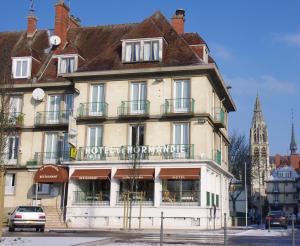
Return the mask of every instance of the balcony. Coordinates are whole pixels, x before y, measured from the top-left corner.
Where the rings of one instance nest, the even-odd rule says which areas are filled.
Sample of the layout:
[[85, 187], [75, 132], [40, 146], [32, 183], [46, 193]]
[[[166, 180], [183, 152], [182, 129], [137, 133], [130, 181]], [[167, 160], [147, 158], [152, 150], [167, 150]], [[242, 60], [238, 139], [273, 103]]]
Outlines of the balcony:
[[225, 114], [223, 109], [221, 108], [215, 108], [215, 113], [214, 117], [215, 125], [219, 128], [225, 128]]
[[164, 117], [177, 116], [183, 115], [184, 116], [193, 115], [194, 113], [194, 108], [195, 100], [191, 98], [182, 98], [178, 99], [166, 99], [165, 102], [161, 107], [162, 114]]
[[21, 155], [22, 154], [13, 152], [11, 153], [3, 153], [1, 156], [1, 163], [2, 163], [7, 167], [19, 167], [21, 162]]
[[215, 159], [213, 159], [217, 164], [221, 166], [222, 160], [222, 155], [220, 150], [214, 150], [213, 157]]
[[36, 115], [35, 120], [35, 124], [36, 126], [55, 125], [67, 125], [69, 121], [69, 116], [72, 115], [72, 110], [67, 110], [65, 111], [49, 111], [37, 112]]
[[64, 161], [69, 161], [69, 152], [36, 152], [34, 156], [33, 160], [27, 162], [27, 166], [38, 166], [48, 164], [58, 164]]
[[78, 161], [97, 161], [106, 160], [105, 147], [103, 146], [87, 146], [85, 147], [81, 147], [78, 149], [77, 158]]
[[93, 192], [89, 191], [74, 191], [73, 194], [73, 199], [72, 204], [75, 205], [79, 205], [98, 206], [109, 206], [110, 204], [110, 192], [108, 191], [98, 191]]
[[119, 150], [119, 159], [122, 160], [131, 160], [135, 159], [140, 160], [149, 160], [149, 146], [144, 146], [146, 145], [140, 146], [134, 146], [129, 145], [125, 146], [121, 146]]
[[121, 192], [123, 191], [117, 192], [117, 205], [122, 205], [126, 202], [130, 203], [131, 200], [133, 206], [137, 206], [142, 204], [144, 206], [153, 206], [154, 204], [154, 190], [150, 190], [152, 191], [134, 192], [131, 193], [127, 192]]
[[162, 155], [163, 159], [193, 159], [194, 157], [194, 145], [192, 144], [171, 144], [163, 146], [164, 150]]
[[162, 191], [162, 205], [173, 206], [171, 205], [176, 206], [180, 205], [183, 206], [196, 206], [200, 205], [200, 191], [197, 190], [193, 191], [185, 191], [187, 190], [179, 191], [172, 191], [164, 190], [166, 191]]
[[82, 120], [85, 119], [104, 119], [107, 117], [108, 105], [107, 103], [103, 102], [90, 102], [88, 103], [81, 103], [79, 106], [77, 118]]
[[122, 101], [121, 105], [122, 106], [118, 107], [118, 116], [124, 118], [137, 117], [135, 118], [142, 117], [148, 117], [149, 113], [150, 103], [148, 100], [136, 100], [132, 101]]
[[8, 117], [9, 117], [8, 120], [9, 122], [8, 123], [14, 127], [15, 127], [19, 128], [24, 126], [24, 116], [26, 115], [20, 112], [13, 112], [15, 113], [10, 113]]

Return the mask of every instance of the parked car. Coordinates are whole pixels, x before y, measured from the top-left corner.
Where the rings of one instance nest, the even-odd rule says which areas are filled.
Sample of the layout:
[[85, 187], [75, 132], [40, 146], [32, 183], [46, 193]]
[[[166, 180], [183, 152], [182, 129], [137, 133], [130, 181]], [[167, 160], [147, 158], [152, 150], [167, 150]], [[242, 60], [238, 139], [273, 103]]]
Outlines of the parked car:
[[265, 224], [265, 228], [268, 229], [270, 228], [268, 227], [284, 227], [282, 228], [287, 229], [288, 224], [288, 220], [286, 215], [282, 212], [284, 211], [270, 211], [266, 217]]
[[36, 231], [44, 232], [45, 228], [46, 218], [46, 216], [42, 208], [37, 206], [17, 206], [13, 212], [8, 214], [9, 216], [8, 221], [9, 231], [12, 232], [17, 228], [36, 228]]

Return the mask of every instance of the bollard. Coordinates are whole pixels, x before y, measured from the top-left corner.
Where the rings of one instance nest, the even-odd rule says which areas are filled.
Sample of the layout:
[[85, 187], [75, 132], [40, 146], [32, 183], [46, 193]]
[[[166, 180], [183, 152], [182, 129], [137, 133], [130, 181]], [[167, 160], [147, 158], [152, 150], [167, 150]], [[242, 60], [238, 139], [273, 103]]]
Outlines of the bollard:
[[295, 246], [295, 234], [294, 221], [295, 217], [294, 219], [295, 215], [293, 213], [292, 218], [292, 246]]
[[228, 245], [227, 244], [227, 220], [226, 215], [228, 214], [224, 213], [224, 246]]
[[163, 212], [161, 212], [161, 221], [160, 236], [160, 246], [163, 246]]

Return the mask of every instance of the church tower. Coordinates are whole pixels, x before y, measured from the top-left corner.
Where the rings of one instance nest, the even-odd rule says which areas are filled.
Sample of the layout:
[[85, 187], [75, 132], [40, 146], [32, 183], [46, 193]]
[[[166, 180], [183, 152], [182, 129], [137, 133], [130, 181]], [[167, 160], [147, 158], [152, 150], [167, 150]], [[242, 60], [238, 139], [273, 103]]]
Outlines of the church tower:
[[250, 144], [251, 166], [252, 171], [251, 192], [252, 196], [256, 201], [253, 203], [262, 202], [260, 198], [261, 196], [265, 196], [265, 181], [269, 176], [271, 172], [271, 166], [269, 163], [269, 147], [267, 126], [265, 121], [263, 115], [260, 102], [258, 95], [257, 94], [254, 109], [254, 110], [250, 132]]

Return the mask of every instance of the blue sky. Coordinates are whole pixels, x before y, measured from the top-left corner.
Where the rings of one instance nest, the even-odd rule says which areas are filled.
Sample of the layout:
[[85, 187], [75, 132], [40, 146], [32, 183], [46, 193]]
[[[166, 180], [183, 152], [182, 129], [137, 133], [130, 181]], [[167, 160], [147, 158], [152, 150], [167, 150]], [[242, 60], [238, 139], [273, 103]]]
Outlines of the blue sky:
[[[186, 32], [198, 32], [208, 43], [212, 55], [215, 59], [227, 84], [232, 86], [231, 92], [236, 103], [238, 111], [230, 116], [231, 131], [235, 130], [248, 135], [251, 122], [253, 107], [257, 90], [260, 96], [264, 114], [268, 125], [269, 132], [270, 150], [271, 154], [278, 153], [284, 154], [288, 153], [291, 131], [291, 111], [293, 107], [296, 136], [300, 146], [300, 109], [299, 105], [300, 87], [299, 67], [300, 63], [300, 0], [283, 1], [275, 0], [228, 0], [224, 1], [216, 0], [208, 0], [204, 1], [196, 0], [112, 0], [108, 1], [90, 0], [71, 0], [71, 12], [82, 19], [82, 25], [97, 25], [121, 23], [138, 22], [149, 16], [159, 9], [167, 18], [171, 17], [176, 8], [184, 8], [186, 12], [186, 23], [185, 28]], [[29, 0], [1, 1], [0, 31], [22, 30], [26, 28], [26, 17], [29, 6]], [[35, 0], [36, 12], [39, 19], [39, 28], [53, 28], [54, 22], [54, 4], [57, 0]]]

